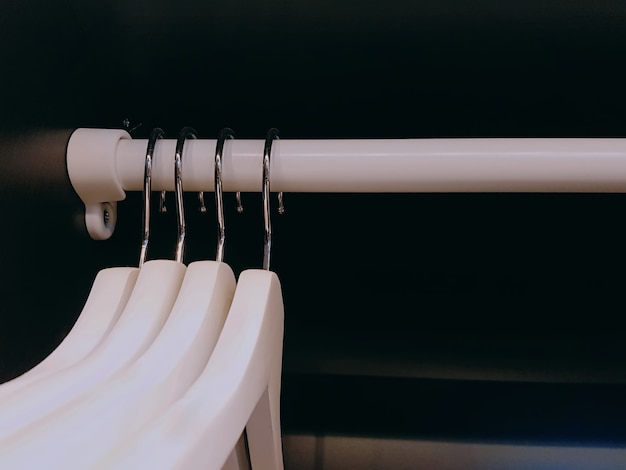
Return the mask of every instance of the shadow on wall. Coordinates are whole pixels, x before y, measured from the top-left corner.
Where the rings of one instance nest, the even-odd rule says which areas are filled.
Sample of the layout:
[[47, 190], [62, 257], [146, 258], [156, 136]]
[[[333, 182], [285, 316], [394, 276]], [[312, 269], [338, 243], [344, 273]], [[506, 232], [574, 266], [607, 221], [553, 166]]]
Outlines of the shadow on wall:
[[622, 470], [626, 465], [626, 450], [619, 448], [576, 446], [551, 446], [516, 444], [492, 444], [483, 442], [443, 441], [388, 439], [378, 439], [327, 435], [323, 436], [307, 435], [288, 435], [283, 437], [285, 465], [285, 470], [413, 470], [417, 468], [445, 470], [552, 470], [556, 468], [574, 470]]

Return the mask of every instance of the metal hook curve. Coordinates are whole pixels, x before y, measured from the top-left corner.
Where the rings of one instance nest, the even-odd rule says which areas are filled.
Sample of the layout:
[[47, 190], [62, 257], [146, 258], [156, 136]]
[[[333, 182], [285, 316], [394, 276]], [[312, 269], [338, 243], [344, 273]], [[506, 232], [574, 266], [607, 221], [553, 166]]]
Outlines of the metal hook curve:
[[272, 234], [270, 216], [270, 160], [273, 140], [279, 138], [279, 132], [277, 128], [272, 128], [267, 132], [264, 146], [263, 163], [263, 185], [262, 192], [265, 239], [263, 263], [263, 269], [269, 270], [270, 263], [271, 241]]
[[160, 128], [154, 128], [151, 132], [148, 141], [145, 160], [144, 173], [143, 200], [142, 216], [143, 222], [143, 235], [139, 260], [139, 267], [141, 268], [146, 260], [147, 256], [147, 252], [150, 234], [150, 218], [151, 194], [152, 162], [156, 145], [156, 141], [164, 136], [164, 131]]
[[229, 128], [223, 128], [220, 132], [216, 144], [215, 157], [214, 178], [216, 209], [218, 221], [218, 242], [216, 256], [216, 262], [222, 262], [224, 257], [225, 231], [222, 183], [222, 158], [225, 139], [234, 139], [234, 131]]
[[183, 263], [184, 246], [186, 231], [184, 210], [183, 203], [182, 163], [183, 147], [187, 138], [197, 139], [196, 132], [192, 127], [184, 127], [179, 133], [176, 144], [175, 163], [175, 188], [176, 208], [178, 223], [178, 237], [176, 246], [175, 261]]

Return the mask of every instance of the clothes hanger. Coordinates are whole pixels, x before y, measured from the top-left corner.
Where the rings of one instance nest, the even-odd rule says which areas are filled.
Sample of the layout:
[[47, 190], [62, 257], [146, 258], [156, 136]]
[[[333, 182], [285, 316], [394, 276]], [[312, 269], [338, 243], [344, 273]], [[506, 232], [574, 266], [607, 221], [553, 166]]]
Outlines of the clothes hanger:
[[[0, 401], [22, 387], [26, 386], [34, 381], [48, 376], [77, 363], [89, 354], [109, 332], [119, 317], [125, 306], [135, 284], [139, 270], [145, 258], [143, 252], [147, 247], [147, 237], [146, 232], [149, 228], [149, 224], [144, 223], [144, 235], [140, 259], [139, 268], [125, 267], [114, 267], [101, 270], [97, 274], [84, 307], [73, 328], [55, 350], [41, 362], [28, 371], [12, 380], [0, 385]], [[145, 180], [151, 180], [151, 164], [156, 139], [163, 137], [163, 131], [157, 128], [153, 131], [154, 135], [149, 138], [146, 159]], [[143, 217], [148, 217], [149, 223], [149, 213]]]
[[[18, 442], [12, 440], [11, 447], [0, 459], [1, 466], [12, 467], [82, 469], [87, 467], [112, 449], [120, 435], [134, 432], [158, 417], [166, 408], [183, 395], [205, 366], [217, 341], [233, 298], [236, 282], [231, 268], [223, 262], [225, 231], [222, 198], [221, 161], [225, 139], [234, 137], [231, 129], [222, 129], [216, 143], [215, 168], [216, 203], [218, 218], [218, 243], [216, 261], [197, 261], [188, 266], [177, 300], [162, 330], [149, 348], [138, 360], [116, 374], [112, 378], [38, 421], [35, 428]], [[176, 191], [176, 205], [182, 209], [181, 192]], [[149, 199], [144, 198], [144, 213], [150, 213]], [[152, 191], [147, 177], [143, 193], [148, 194]], [[58, 436], [64, 436], [63, 441], [58, 443]], [[76, 449], [90, 450], [76, 453]]]
[[[176, 260], [153, 260], [145, 262], [140, 269], [136, 283], [125, 308], [111, 331], [89, 355], [75, 365], [21, 389], [6, 398], [0, 405], [0, 449], [11, 450], [11, 444], [27, 433], [30, 426], [35, 426], [37, 421], [113, 376], [116, 372], [139, 358], [156, 338], [170, 313], [180, 289], [186, 268], [182, 262], [185, 233], [183, 207], [178, 207], [178, 238], [176, 248]], [[187, 126], [179, 134], [176, 148], [175, 169], [177, 194], [182, 195], [181, 166], [184, 141], [189, 137], [195, 137], [195, 131]]]
[[241, 273], [229, 313], [215, 349], [202, 373], [183, 397], [179, 400], [155, 422], [130, 436], [120, 436], [118, 448], [91, 468], [106, 469], [133, 469], [140, 468], [163, 469], [220, 469], [226, 463], [230, 453], [246, 426], [252, 470], [283, 469], [280, 423], [280, 390], [284, 321], [282, 294], [278, 277], [269, 268], [271, 241], [271, 228], [269, 210], [269, 167], [272, 141], [279, 133], [271, 128], [266, 138], [263, 161], [263, 198], [265, 237], [263, 270], [250, 269]]
[[[42, 379], [71, 366], [79, 362], [91, 352], [110, 331], [125, 307], [137, 279], [139, 268], [127, 267], [112, 267], [103, 269], [97, 273], [85, 304], [72, 329], [57, 347], [45, 358], [32, 368], [21, 375], [0, 385], [0, 402], [22, 388], [38, 380]], [[147, 154], [153, 156], [149, 148]]]
[[5, 399], [30, 384], [76, 364], [89, 354], [109, 332], [121, 314], [129, 298], [136, 281], [139, 269], [130, 267], [112, 267], [103, 269], [97, 273], [86, 302], [78, 318], [69, 333], [57, 347], [46, 358], [31, 369], [19, 376], [0, 385], [0, 403]]

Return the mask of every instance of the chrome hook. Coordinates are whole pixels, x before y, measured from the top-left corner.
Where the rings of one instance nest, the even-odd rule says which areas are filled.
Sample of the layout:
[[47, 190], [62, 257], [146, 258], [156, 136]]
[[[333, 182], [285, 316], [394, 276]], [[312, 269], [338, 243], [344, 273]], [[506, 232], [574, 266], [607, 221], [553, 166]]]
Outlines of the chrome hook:
[[154, 128], [151, 132], [148, 141], [145, 160], [144, 175], [143, 198], [143, 236], [140, 254], [139, 265], [140, 269], [142, 267], [146, 259], [150, 233], [150, 211], [151, 189], [152, 165], [152, 161], [156, 144], [156, 141], [164, 136], [163, 130], [159, 128]]
[[270, 212], [270, 160], [273, 140], [279, 138], [279, 132], [276, 128], [272, 128], [267, 132], [264, 146], [263, 163], [263, 185], [262, 189], [263, 211], [264, 221], [265, 239], [263, 263], [263, 269], [269, 270], [270, 264], [271, 240], [272, 233], [271, 229]]
[[222, 158], [225, 139], [234, 139], [234, 132], [229, 128], [223, 128], [220, 132], [216, 144], [215, 157], [214, 178], [216, 209], [218, 221], [218, 243], [216, 257], [216, 262], [222, 262], [224, 255], [225, 231], [222, 183]]
[[185, 236], [186, 234], [185, 219], [183, 203], [182, 163], [183, 150], [184, 144], [187, 138], [191, 138], [196, 139], [196, 131], [190, 127], [184, 127], [179, 133], [176, 145], [175, 162], [175, 189], [176, 207], [178, 223], [178, 236], [176, 248], [175, 259], [178, 262], [183, 262]]

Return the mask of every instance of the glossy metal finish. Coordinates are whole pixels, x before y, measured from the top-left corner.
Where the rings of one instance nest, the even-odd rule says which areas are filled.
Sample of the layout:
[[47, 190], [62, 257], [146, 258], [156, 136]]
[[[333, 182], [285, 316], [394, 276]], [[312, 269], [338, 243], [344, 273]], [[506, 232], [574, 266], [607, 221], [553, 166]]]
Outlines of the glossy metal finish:
[[238, 191], [236, 193], [236, 204], [237, 204], [236, 208], [237, 212], [241, 214], [242, 213], [244, 209], [242, 203], [241, 197], [241, 193], [242, 192]]
[[263, 265], [263, 269], [269, 270], [270, 264], [271, 238], [270, 203], [270, 159], [273, 140], [279, 138], [279, 131], [272, 127], [267, 133], [264, 146], [263, 163], [263, 186], [262, 190], [265, 239]]
[[199, 212], [204, 213], [206, 213], [206, 207], [205, 203], [204, 192], [202, 191], [198, 193], [199, 207]]
[[151, 132], [147, 146], [144, 171], [143, 204], [143, 236], [139, 261], [139, 267], [142, 267], [146, 259], [150, 233], [150, 210], [152, 174], [152, 161], [157, 140], [164, 137], [164, 131], [160, 128], [154, 128]]
[[175, 188], [176, 208], [178, 223], [178, 236], [175, 255], [175, 260], [182, 263], [184, 254], [184, 245], [186, 232], [183, 202], [182, 164], [183, 147], [187, 138], [196, 138], [196, 131], [190, 127], [184, 127], [180, 132], [177, 139], [175, 158]]
[[234, 138], [234, 132], [229, 128], [225, 128], [220, 131], [216, 144], [215, 156], [214, 179], [215, 193], [216, 209], [218, 221], [218, 241], [216, 257], [216, 261], [222, 262], [224, 257], [225, 230], [223, 201], [222, 178], [222, 159], [224, 143], [227, 138], [231, 139]]
[[160, 192], [159, 208], [159, 212], [162, 213], [167, 213], [166, 200], [166, 191], [164, 190]]
[[282, 215], [285, 211], [284, 205], [284, 201], [283, 192], [279, 192], [278, 197], [278, 202], [279, 206], [278, 209], [278, 213]]

